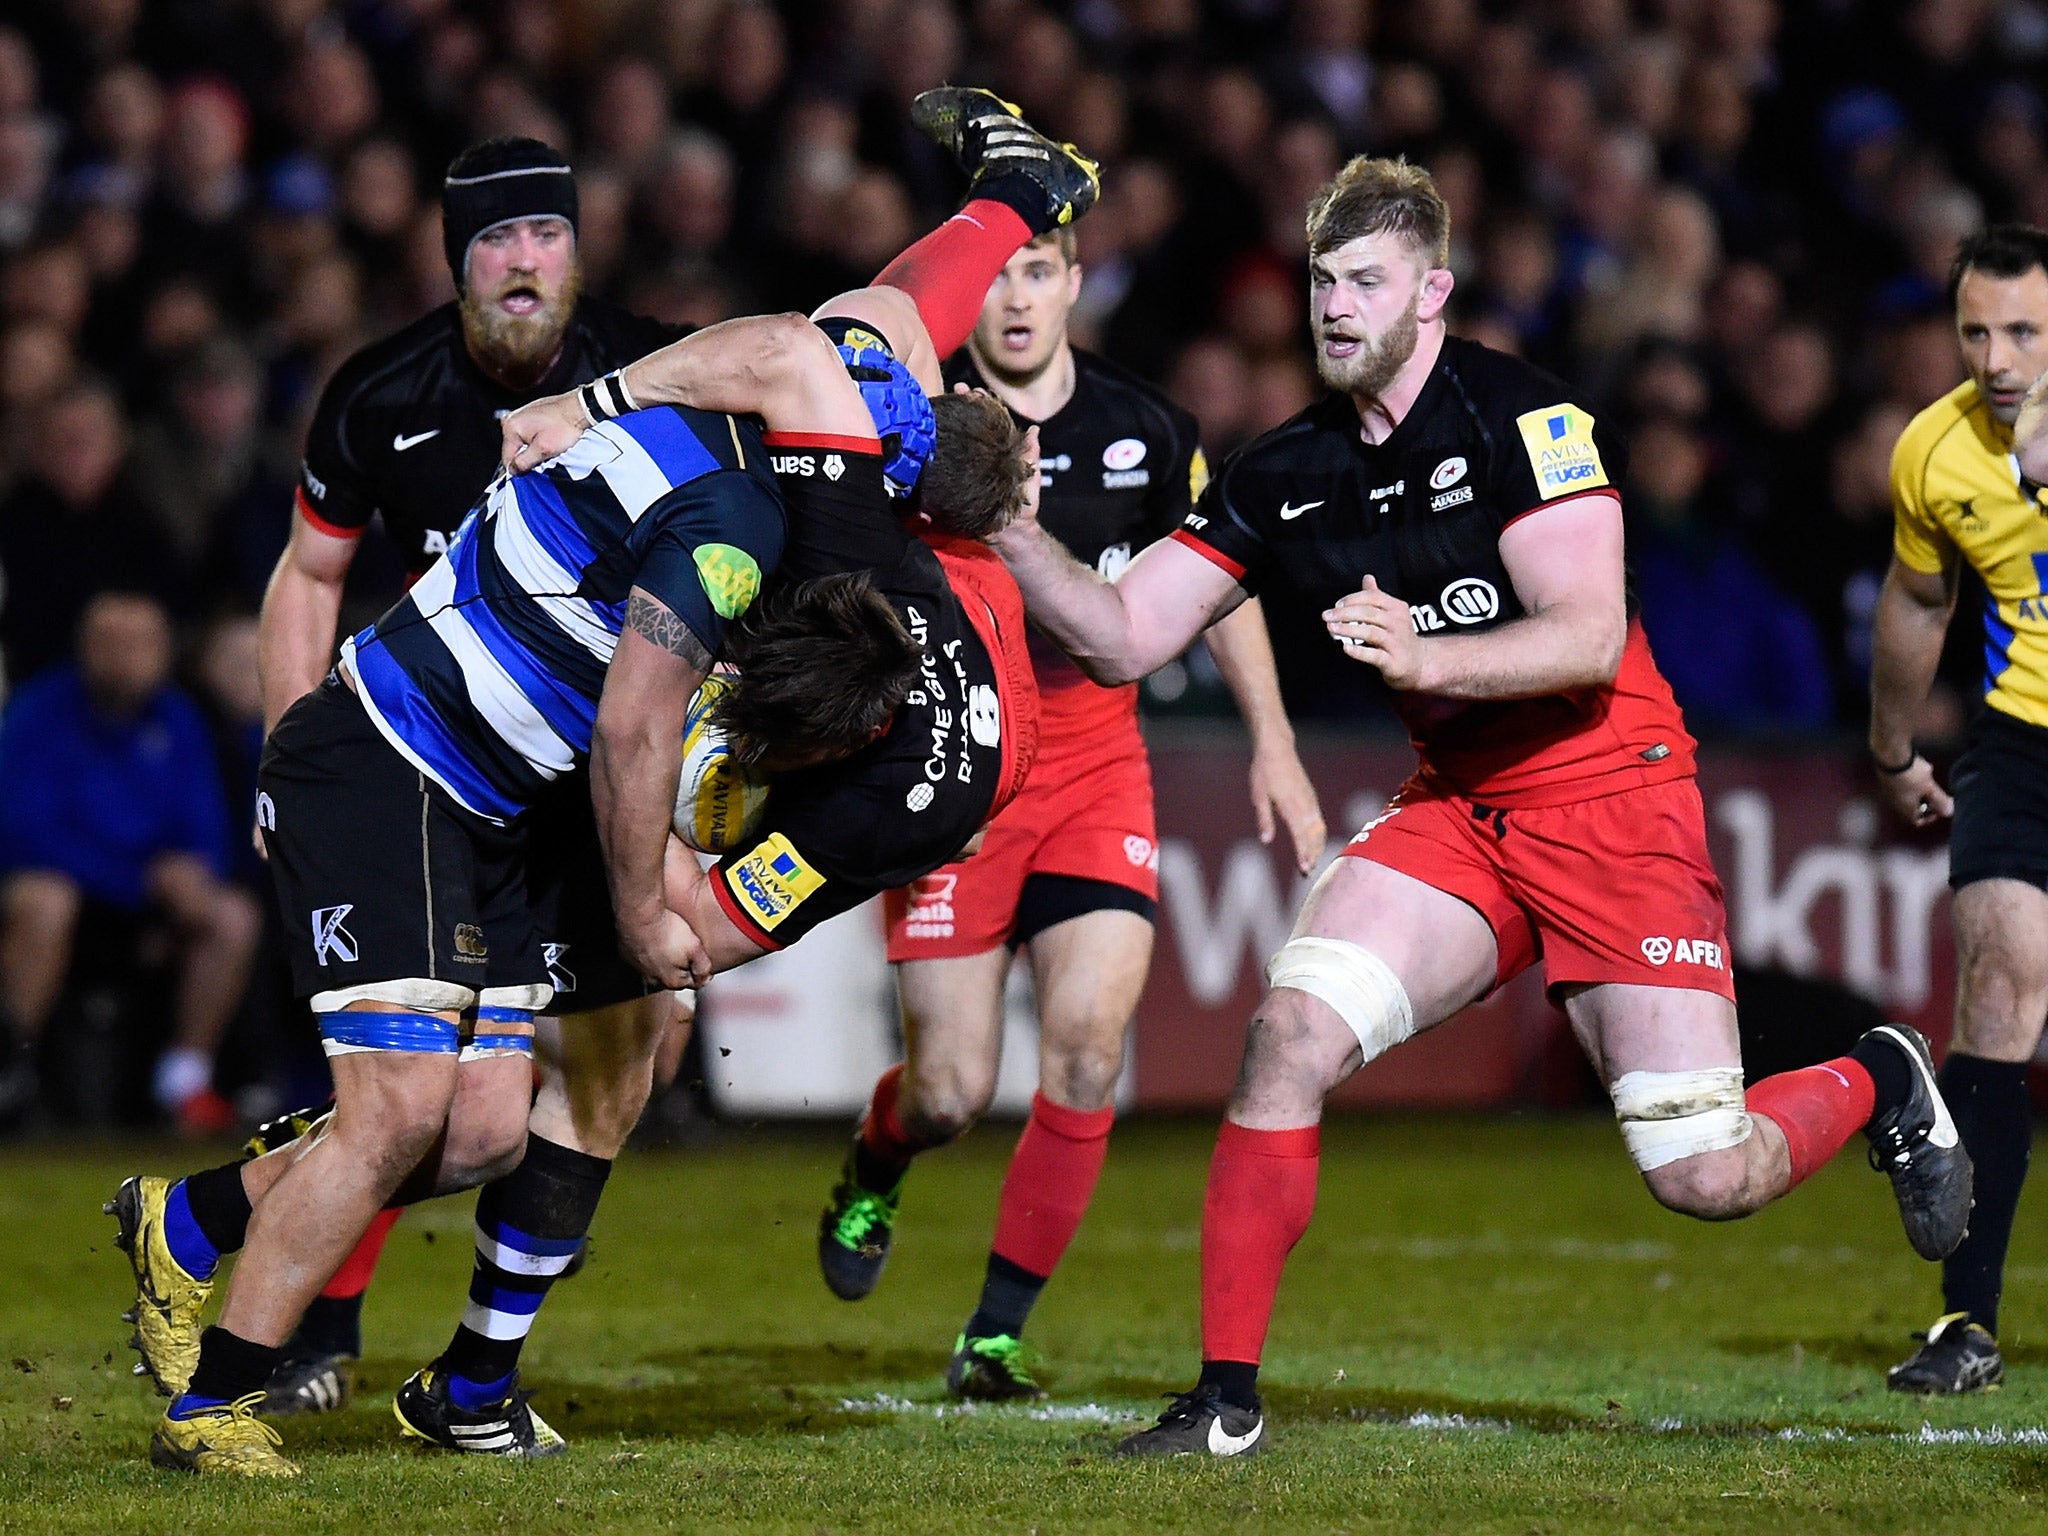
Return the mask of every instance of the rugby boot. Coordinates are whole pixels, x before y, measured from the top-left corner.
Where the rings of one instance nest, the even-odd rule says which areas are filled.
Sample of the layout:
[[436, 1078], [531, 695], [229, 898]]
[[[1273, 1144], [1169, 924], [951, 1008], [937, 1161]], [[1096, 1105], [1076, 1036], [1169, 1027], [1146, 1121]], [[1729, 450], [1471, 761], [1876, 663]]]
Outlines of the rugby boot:
[[964, 1333], [958, 1336], [946, 1377], [947, 1388], [952, 1395], [965, 1400], [1000, 1401], [1043, 1399], [1047, 1394], [1032, 1377], [1024, 1359], [1023, 1341], [1008, 1334], [969, 1339]]
[[252, 1393], [227, 1404], [199, 1410], [184, 1418], [173, 1418], [168, 1411], [158, 1422], [150, 1442], [150, 1461], [158, 1467], [210, 1475], [231, 1475], [247, 1477], [295, 1477], [301, 1475], [300, 1467], [280, 1453], [281, 1435], [255, 1415], [264, 1395]]
[[1056, 142], [1024, 122], [1017, 107], [983, 88], [942, 87], [922, 92], [912, 103], [912, 120], [921, 132], [948, 151], [970, 178], [970, 195], [993, 179], [1014, 173], [1028, 177], [1044, 193], [1047, 218], [1053, 226], [1068, 226], [1092, 207], [1100, 195], [1100, 166], [1072, 144]]
[[819, 1225], [818, 1258], [826, 1286], [840, 1299], [850, 1301], [865, 1298], [878, 1283], [887, 1260], [902, 1189], [902, 1179], [886, 1193], [862, 1188], [856, 1170], [858, 1140], [849, 1152]]
[[1906, 1233], [1915, 1251], [1928, 1261], [1946, 1258], [1966, 1236], [1973, 1191], [1973, 1165], [1938, 1087], [1930, 1046], [1919, 1032], [1906, 1025], [1885, 1024], [1867, 1032], [1859, 1042], [1879, 1041], [1904, 1053], [1912, 1071], [1913, 1089], [1904, 1102], [1875, 1117], [1867, 1128], [1871, 1166], [1890, 1177]]
[[317, 1128], [331, 1116], [334, 1107], [333, 1100], [321, 1104], [289, 1111], [258, 1125], [245, 1142], [242, 1150], [244, 1158], [253, 1160], [305, 1136]]
[[1919, 1337], [1925, 1342], [1912, 1356], [1886, 1373], [1887, 1386], [1892, 1391], [1925, 1395], [1964, 1393], [1994, 1388], [2002, 1381], [2003, 1363], [1995, 1338], [1983, 1326], [1969, 1320], [1967, 1312], [1947, 1313]]
[[1118, 1456], [1169, 1456], [1205, 1454], [1222, 1457], [1256, 1454], [1263, 1446], [1263, 1411], [1242, 1409], [1226, 1404], [1216, 1386], [1201, 1386], [1172, 1398], [1169, 1408], [1152, 1427], [1125, 1438], [1111, 1453]]
[[518, 1387], [516, 1373], [510, 1390], [502, 1401], [477, 1410], [463, 1410], [452, 1401], [444, 1374], [429, 1367], [415, 1373], [400, 1387], [393, 1401], [393, 1412], [404, 1434], [439, 1448], [461, 1453], [535, 1459], [561, 1454], [567, 1450], [566, 1440], [529, 1408], [529, 1394]]
[[283, 1360], [266, 1385], [261, 1412], [273, 1416], [288, 1416], [335, 1412], [346, 1406], [353, 1394], [355, 1357], [340, 1352]]
[[202, 1327], [200, 1319], [213, 1287], [211, 1280], [192, 1276], [172, 1257], [165, 1231], [165, 1201], [174, 1181], [156, 1176], [131, 1176], [102, 1210], [118, 1219], [116, 1245], [128, 1255], [139, 1292], [135, 1307], [121, 1316], [136, 1327], [129, 1343], [142, 1357], [136, 1373], [149, 1375], [160, 1395], [172, 1398], [184, 1391], [197, 1364]]

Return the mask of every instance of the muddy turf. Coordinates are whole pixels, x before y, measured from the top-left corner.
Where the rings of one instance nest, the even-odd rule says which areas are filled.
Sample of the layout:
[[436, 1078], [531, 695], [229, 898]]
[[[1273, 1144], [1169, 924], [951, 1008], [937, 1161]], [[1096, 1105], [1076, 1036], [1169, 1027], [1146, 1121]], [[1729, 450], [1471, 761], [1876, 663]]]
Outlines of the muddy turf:
[[1937, 1272], [1906, 1249], [1882, 1180], [1847, 1154], [1786, 1202], [1744, 1223], [1708, 1227], [1661, 1212], [1641, 1190], [1611, 1124], [1597, 1119], [1381, 1119], [1328, 1125], [1317, 1221], [1290, 1264], [1265, 1368], [1270, 1449], [1247, 1462], [1122, 1464], [1102, 1453], [1191, 1377], [1196, 1354], [1197, 1231], [1212, 1122], [1138, 1122], [1119, 1129], [1096, 1206], [1031, 1325], [1049, 1403], [965, 1412], [945, 1401], [940, 1375], [975, 1293], [1012, 1126], [993, 1125], [914, 1171], [889, 1271], [875, 1296], [851, 1306], [830, 1298], [814, 1271], [814, 1223], [843, 1147], [839, 1131], [731, 1132], [708, 1150], [627, 1156], [611, 1184], [586, 1273], [556, 1288], [525, 1357], [536, 1408], [573, 1443], [569, 1456], [532, 1466], [435, 1455], [398, 1440], [390, 1391], [442, 1345], [460, 1308], [470, 1259], [468, 1200], [416, 1210], [398, 1229], [368, 1308], [363, 1391], [345, 1413], [283, 1424], [302, 1481], [260, 1486], [153, 1471], [143, 1454], [159, 1401], [128, 1370], [126, 1268], [99, 1207], [124, 1172], [198, 1165], [191, 1149], [33, 1146], [0, 1153], [0, 1533], [175, 1533], [179, 1536], [676, 1531], [1047, 1533], [1085, 1530], [1526, 1532], [2048, 1531], [2048, 1200], [2036, 1189], [2015, 1233], [2004, 1324], [2007, 1386], [1965, 1401], [1910, 1401], [1885, 1392], [1881, 1374], [1938, 1311]]

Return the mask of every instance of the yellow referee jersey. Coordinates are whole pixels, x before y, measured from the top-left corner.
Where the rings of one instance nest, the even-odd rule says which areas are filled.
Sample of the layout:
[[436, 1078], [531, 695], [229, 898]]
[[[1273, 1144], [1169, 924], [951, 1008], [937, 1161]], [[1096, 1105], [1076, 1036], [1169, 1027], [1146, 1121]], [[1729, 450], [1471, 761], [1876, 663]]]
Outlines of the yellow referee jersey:
[[2009, 428], [1994, 419], [1973, 382], [1965, 382], [1915, 416], [1896, 444], [1890, 465], [1895, 519], [1894, 551], [1901, 564], [1924, 574], [1940, 574], [1956, 551], [1979, 573], [1988, 591], [1985, 610], [1986, 703], [2022, 721], [2048, 728], [2048, 510], [2048, 494], [2030, 495], [2022, 485]]

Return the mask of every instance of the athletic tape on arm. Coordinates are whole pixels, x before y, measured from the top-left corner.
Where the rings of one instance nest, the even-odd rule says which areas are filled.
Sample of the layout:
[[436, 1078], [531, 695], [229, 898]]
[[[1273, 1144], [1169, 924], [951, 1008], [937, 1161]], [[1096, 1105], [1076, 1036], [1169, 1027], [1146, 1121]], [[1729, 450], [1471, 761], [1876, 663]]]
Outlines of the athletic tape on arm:
[[1298, 936], [1282, 947], [1267, 965], [1268, 985], [1306, 992], [1330, 1006], [1357, 1037], [1367, 1063], [1416, 1033], [1411, 1003], [1399, 978], [1383, 961], [1362, 946], [1342, 939]]
[[1633, 1071], [1615, 1081], [1610, 1091], [1624, 1139], [1639, 1170], [1646, 1172], [1699, 1154], [1740, 1145], [1750, 1137], [1753, 1126], [1745, 1105], [1742, 1070], [1736, 1066], [1669, 1072]]

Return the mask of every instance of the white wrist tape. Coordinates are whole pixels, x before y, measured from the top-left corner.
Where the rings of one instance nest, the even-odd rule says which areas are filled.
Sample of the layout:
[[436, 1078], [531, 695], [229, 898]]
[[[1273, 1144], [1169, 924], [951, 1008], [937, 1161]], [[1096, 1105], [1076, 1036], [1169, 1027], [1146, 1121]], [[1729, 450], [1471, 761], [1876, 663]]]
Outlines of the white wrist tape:
[[1399, 978], [1382, 960], [1359, 944], [1332, 938], [1306, 937], [1292, 939], [1275, 954], [1267, 967], [1268, 985], [1303, 991], [1329, 1005], [1357, 1037], [1367, 1063], [1413, 1035], [1416, 1029], [1410, 1000]]
[[1638, 1169], [1645, 1172], [1703, 1153], [1737, 1146], [1748, 1140], [1753, 1128], [1745, 1103], [1741, 1068], [1733, 1066], [1671, 1072], [1629, 1071], [1612, 1084], [1610, 1091], [1624, 1140]]

